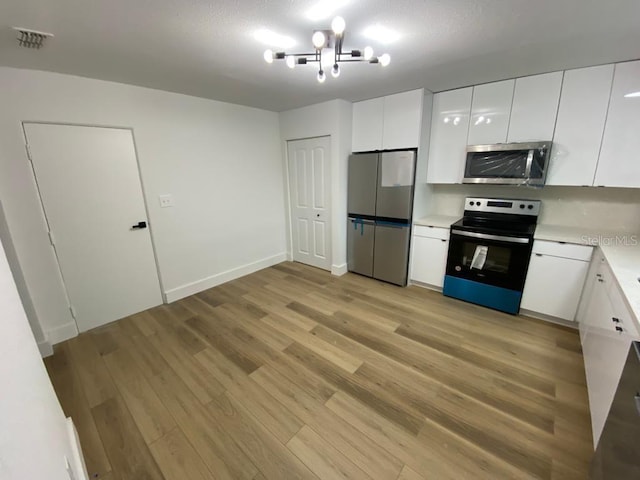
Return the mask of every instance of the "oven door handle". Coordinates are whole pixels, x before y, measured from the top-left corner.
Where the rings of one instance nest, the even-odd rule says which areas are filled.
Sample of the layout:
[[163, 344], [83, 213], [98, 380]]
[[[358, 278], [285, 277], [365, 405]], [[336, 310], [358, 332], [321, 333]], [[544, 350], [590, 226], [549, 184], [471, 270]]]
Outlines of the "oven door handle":
[[451, 229], [451, 234], [459, 235], [464, 236], [475, 238], [500, 241], [510, 243], [526, 244], [530, 243], [530, 239], [521, 237], [513, 237], [497, 235], [488, 234]]

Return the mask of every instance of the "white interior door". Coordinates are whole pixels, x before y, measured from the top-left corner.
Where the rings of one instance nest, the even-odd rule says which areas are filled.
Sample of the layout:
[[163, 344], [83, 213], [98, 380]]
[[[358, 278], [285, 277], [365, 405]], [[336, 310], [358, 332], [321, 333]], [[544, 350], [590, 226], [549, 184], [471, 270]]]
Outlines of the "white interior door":
[[330, 203], [330, 155], [331, 141], [329, 136], [288, 142], [288, 152], [292, 241], [292, 248], [293, 260], [327, 270], [331, 269]]
[[24, 129], [39, 191], [66, 289], [80, 331], [85, 331], [162, 303], [158, 274], [156, 267], [149, 228], [133, 228], [147, 219], [132, 132], [126, 129], [24, 123]]

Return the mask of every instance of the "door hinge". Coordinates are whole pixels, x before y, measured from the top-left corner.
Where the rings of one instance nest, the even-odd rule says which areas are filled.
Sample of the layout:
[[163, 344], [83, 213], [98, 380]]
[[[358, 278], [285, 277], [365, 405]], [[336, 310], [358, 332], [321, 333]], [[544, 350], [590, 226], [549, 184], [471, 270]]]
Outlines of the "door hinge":
[[30, 147], [28, 143], [26, 143], [25, 146], [26, 151], [27, 155], [29, 161], [32, 162], [32, 157]]
[[50, 231], [49, 230], [48, 235], [51, 245], [55, 247], [55, 240], [52, 232]]
[[77, 319], [77, 315], [76, 311], [74, 307], [70, 305], [69, 308], [69, 309], [74, 320]]

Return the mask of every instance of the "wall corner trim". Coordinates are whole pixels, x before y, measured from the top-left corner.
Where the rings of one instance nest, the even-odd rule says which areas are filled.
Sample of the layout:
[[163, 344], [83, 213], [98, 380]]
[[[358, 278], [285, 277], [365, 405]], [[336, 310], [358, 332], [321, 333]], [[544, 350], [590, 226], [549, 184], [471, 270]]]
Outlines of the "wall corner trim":
[[46, 334], [48, 341], [51, 345], [55, 345], [69, 339], [78, 336], [78, 331], [77, 326], [75, 322], [70, 322], [63, 325], [52, 329], [47, 331]]
[[42, 358], [44, 358], [52, 356], [54, 352], [53, 349], [52, 344], [48, 341], [42, 341], [37, 344]]
[[341, 276], [347, 273], [347, 263], [340, 265], [332, 265], [331, 268], [331, 274], [337, 276]]
[[227, 282], [283, 262], [287, 260], [287, 254], [285, 252], [269, 257], [208, 277], [202, 279], [164, 292], [167, 303], [171, 303], [180, 299]]

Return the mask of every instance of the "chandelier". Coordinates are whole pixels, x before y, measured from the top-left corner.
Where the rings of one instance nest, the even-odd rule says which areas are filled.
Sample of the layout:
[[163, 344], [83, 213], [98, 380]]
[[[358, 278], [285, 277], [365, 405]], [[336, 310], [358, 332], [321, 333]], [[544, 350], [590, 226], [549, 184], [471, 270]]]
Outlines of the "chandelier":
[[314, 49], [313, 53], [297, 53], [275, 52], [268, 48], [264, 53], [264, 58], [267, 63], [272, 63], [276, 60], [285, 60], [286, 65], [292, 69], [297, 65], [306, 65], [312, 63], [318, 63], [319, 69], [317, 76], [318, 82], [323, 83], [326, 79], [326, 75], [323, 69], [322, 53], [324, 48], [333, 48], [333, 63], [330, 74], [336, 79], [340, 74], [340, 62], [367, 62], [371, 64], [378, 64], [384, 67], [390, 63], [390, 55], [386, 53], [375, 57], [372, 47], [368, 46], [361, 50], [343, 51], [343, 44], [345, 36], [345, 20], [339, 16], [334, 18], [331, 24], [331, 30], [315, 30], [311, 38]]

